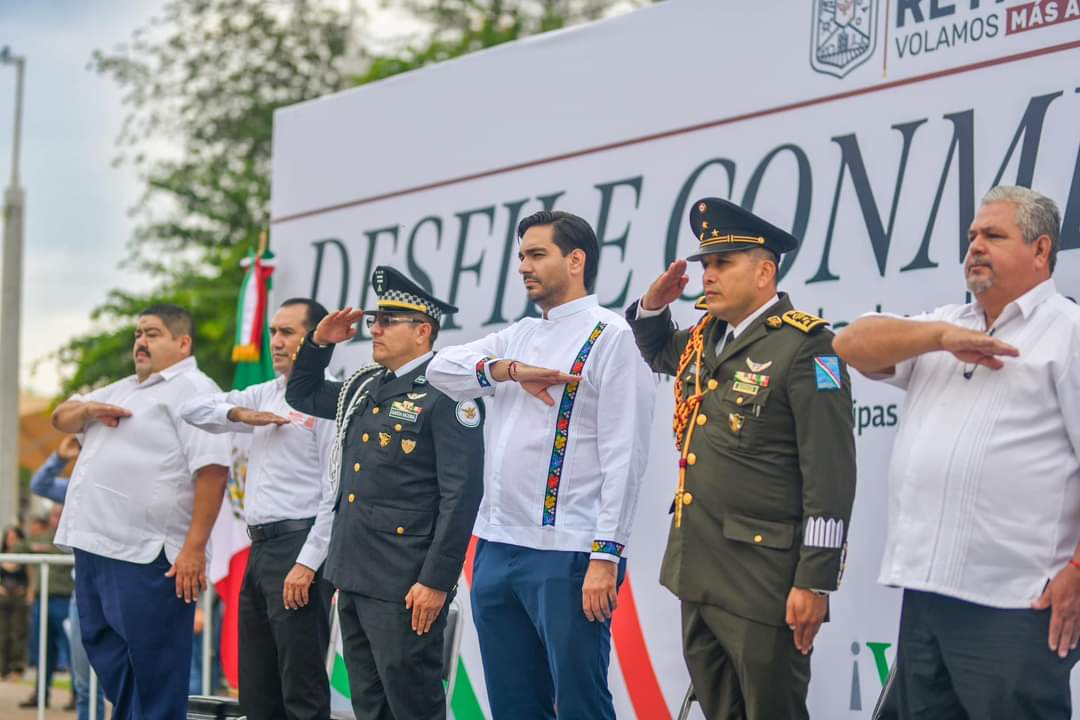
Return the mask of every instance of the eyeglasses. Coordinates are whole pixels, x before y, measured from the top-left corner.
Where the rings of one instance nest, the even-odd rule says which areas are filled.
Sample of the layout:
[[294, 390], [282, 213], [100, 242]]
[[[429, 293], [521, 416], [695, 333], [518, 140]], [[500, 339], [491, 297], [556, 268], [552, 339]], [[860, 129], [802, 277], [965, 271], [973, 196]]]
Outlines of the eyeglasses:
[[397, 317], [390, 315], [380, 313], [375, 315], [368, 315], [364, 317], [365, 324], [368, 329], [372, 329], [376, 323], [384, 330], [395, 324], [401, 324], [405, 323], [412, 324], [421, 324], [428, 321], [422, 319], [406, 317]]

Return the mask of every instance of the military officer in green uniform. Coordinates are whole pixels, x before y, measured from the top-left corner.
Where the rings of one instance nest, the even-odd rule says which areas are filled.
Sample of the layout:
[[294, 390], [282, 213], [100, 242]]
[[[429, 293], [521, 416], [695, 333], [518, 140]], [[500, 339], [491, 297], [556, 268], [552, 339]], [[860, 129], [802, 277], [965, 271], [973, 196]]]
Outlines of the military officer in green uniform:
[[702, 262], [705, 295], [695, 306], [708, 312], [689, 330], [676, 330], [667, 305], [679, 298], [689, 281], [686, 261], [676, 260], [626, 312], [640, 350], [654, 371], [674, 376], [676, 407], [674, 425], [680, 471], [669, 538], [661, 570], [661, 583], [681, 599], [684, 654], [697, 697], [707, 717], [719, 720], [783, 720], [808, 717], [806, 705], [813, 640], [828, 612], [828, 594], [839, 586], [856, 476], [851, 390], [847, 369], [832, 351], [832, 334], [824, 320], [794, 309], [788, 295], [776, 292], [779, 256], [798, 247], [796, 238], [727, 200], [707, 197], [693, 204], [689, 221], [701, 249], [687, 260]]
[[[286, 402], [301, 412], [336, 420], [337, 438], [330, 464], [337, 490], [331, 539], [324, 574], [339, 590], [338, 610], [355, 717], [373, 720], [429, 720], [445, 718], [446, 701], [442, 682], [443, 640], [448, 602], [453, 598], [483, 491], [483, 407], [476, 401], [455, 402], [427, 383], [425, 373], [442, 316], [457, 309], [438, 300], [394, 268], [379, 266], [371, 281], [378, 296], [377, 309], [365, 311], [347, 308], [328, 315], [302, 343], [286, 391]], [[335, 344], [353, 338], [362, 316], [371, 330], [374, 364], [361, 369], [341, 384], [324, 379]]]

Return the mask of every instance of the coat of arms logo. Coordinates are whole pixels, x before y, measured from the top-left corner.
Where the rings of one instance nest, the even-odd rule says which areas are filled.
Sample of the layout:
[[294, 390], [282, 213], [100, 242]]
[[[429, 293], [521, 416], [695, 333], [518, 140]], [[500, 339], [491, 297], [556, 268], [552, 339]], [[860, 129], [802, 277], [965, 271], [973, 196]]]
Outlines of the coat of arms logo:
[[811, 66], [818, 72], [842, 78], [870, 58], [876, 48], [878, 16], [878, 0], [813, 0]]

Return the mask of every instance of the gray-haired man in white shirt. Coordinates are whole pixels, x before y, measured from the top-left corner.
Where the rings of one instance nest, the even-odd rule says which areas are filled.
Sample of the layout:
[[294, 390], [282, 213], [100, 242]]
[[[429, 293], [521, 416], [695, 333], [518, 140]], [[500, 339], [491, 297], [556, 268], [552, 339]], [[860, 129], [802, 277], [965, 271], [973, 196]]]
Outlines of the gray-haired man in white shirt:
[[285, 401], [285, 389], [301, 339], [328, 313], [324, 307], [311, 299], [295, 298], [284, 301], [269, 324], [271, 359], [278, 378], [246, 388], [191, 399], [180, 412], [190, 424], [214, 433], [252, 433], [243, 510], [253, 544], [239, 598], [239, 677], [241, 709], [250, 717], [298, 720], [324, 720], [330, 715], [330, 690], [324, 666], [330, 635], [329, 617], [332, 589], [318, 572], [327, 556], [335, 496], [329, 486], [327, 469], [335, 433], [333, 423], [295, 411]]
[[132, 351], [135, 374], [83, 396], [77, 395], [57, 407], [51, 421], [61, 432], [84, 433], [80, 457], [70, 481], [64, 511], [55, 542], [74, 549], [80, 632], [89, 658], [113, 707], [113, 718], [185, 718], [195, 605], [199, 593], [206, 588], [206, 551], [210, 532], [219, 510], [227, 478], [229, 441], [192, 427], [179, 418], [179, 406], [189, 398], [218, 391], [216, 384], [199, 370], [193, 352], [194, 323], [187, 310], [164, 303], [145, 309], [138, 318]]
[[1057, 291], [1052, 277], [1060, 238], [1061, 219], [1054, 201], [1023, 187], [996, 187], [987, 194], [970, 228], [964, 270], [974, 303], [941, 307], [910, 319], [875, 315], [863, 317], [839, 333], [833, 344], [838, 354], [861, 373], [907, 389], [906, 409], [893, 452], [890, 473], [889, 529], [880, 581], [905, 588], [899, 635], [895, 689], [901, 718], [1066, 719], [1071, 716], [1069, 675], [1079, 656], [1080, 625], [1080, 423], [1080, 309]]

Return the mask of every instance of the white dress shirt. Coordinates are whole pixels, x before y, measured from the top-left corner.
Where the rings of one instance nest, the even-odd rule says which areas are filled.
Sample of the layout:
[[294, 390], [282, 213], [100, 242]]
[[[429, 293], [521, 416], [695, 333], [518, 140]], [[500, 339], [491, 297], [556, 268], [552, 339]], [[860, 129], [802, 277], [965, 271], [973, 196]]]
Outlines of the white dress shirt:
[[[181, 408], [181, 415], [187, 422], [213, 433], [253, 433], [243, 498], [245, 522], [251, 526], [293, 519], [317, 518], [295, 562], [317, 571], [327, 555], [332, 523], [332, 508], [336, 497], [328, 477], [328, 463], [334, 439], [334, 423], [295, 411], [285, 401], [286, 377], [280, 376], [273, 380], [237, 390], [194, 398]], [[271, 425], [256, 427], [227, 419], [229, 411], [237, 407], [274, 413], [289, 420], [289, 425]]]
[[[655, 379], [641, 357], [628, 324], [621, 316], [599, 306], [594, 294], [549, 310], [546, 318], [526, 318], [470, 344], [439, 350], [426, 371], [428, 382], [457, 401], [483, 396], [491, 397], [487, 416], [488, 440], [485, 463], [485, 492], [474, 531], [481, 538], [530, 548], [590, 552], [592, 557], [615, 561], [625, 556], [640, 487], [647, 463], [654, 398]], [[555, 385], [547, 390], [556, 402], [554, 408], [525, 392], [515, 381], [495, 383], [489, 369], [496, 359], [509, 359], [584, 376], [575, 393], [568, 392], [569, 386]]]
[[901, 362], [884, 381], [908, 390], [889, 474], [889, 527], [880, 580], [885, 584], [930, 591], [997, 608], [1028, 608], [1051, 579], [1066, 565], [1080, 541], [1080, 309], [1057, 292], [1053, 280], [1047, 280], [1005, 307], [991, 329], [986, 327], [984, 311], [976, 304], [943, 306], [911, 320], [944, 322], [992, 334], [1019, 349], [1019, 358], [1004, 358], [1003, 370], [963, 364], [949, 352], [932, 352]]
[[72, 400], [95, 401], [119, 406], [130, 410], [133, 416], [122, 418], [114, 429], [97, 422], [90, 424], [82, 438], [82, 449], [69, 484], [67, 499], [55, 540], [56, 544], [119, 560], [145, 564], [154, 560], [163, 550], [172, 564], [185, 541], [191, 522], [194, 497], [194, 477], [198, 470], [209, 465], [230, 466], [229, 440], [197, 429], [180, 419], [179, 408], [187, 399], [219, 391], [217, 385], [199, 370], [195, 357], [189, 357], [139, 383], [134, 375], [85, 395], [74, 395]]

